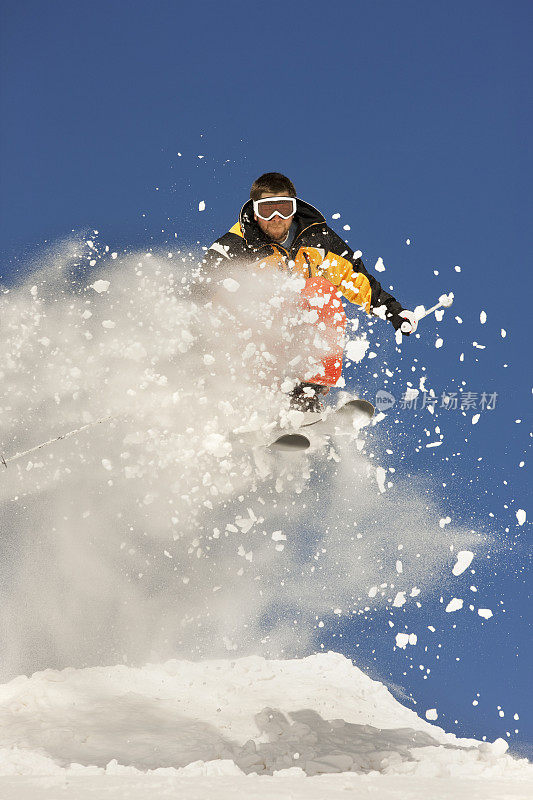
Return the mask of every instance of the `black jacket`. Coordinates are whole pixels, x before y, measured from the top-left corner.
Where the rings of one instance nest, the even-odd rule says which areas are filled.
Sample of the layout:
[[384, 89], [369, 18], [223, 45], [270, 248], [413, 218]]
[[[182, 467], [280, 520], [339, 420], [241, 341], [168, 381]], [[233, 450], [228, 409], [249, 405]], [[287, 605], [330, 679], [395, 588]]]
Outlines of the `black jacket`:
[[347, 300], [362, 307], [368, 314], [375, 314], [391, 321], [396, 330], [404, 320], [399, 315], [404, 308], [392, 295], [385, 291], [375, 277], [367, 271], [361, 259], [357, 257], [351, 249], [327, 224], [322, 214], [311, 205], [298, 199], [295, 217], [297, 232], [289, 251], [268, 239], [255, 220], [252, 200], [247, 201], [241, 209], [238, 222], [209, 248], [205, 256], [204, 265], [209, 270], [228, 260], [237, 259], [242, 263], [266, 262], [282, 269], [290, 269], [304, 277], [323, 276], [333, 283]]

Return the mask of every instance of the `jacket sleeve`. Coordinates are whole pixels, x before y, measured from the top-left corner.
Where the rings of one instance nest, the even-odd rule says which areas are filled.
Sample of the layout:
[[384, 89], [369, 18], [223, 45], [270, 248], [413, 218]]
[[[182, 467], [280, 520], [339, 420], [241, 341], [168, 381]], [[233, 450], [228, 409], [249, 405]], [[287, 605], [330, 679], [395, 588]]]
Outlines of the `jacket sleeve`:
[[232, 242], [227, 241], [231, 234], [227, 233], [210, 246], [205, 253], [202, 261], [202, 265], [209, 270], [231, 259], [233, 255], [231, 246]]
[[204, 267], [208, 269], [216, 267], [224, 263], [229, 260], [246, 257], [247, 251], [245, 241], [242, 235], [239, 223], [236, 223], [230, 230], [212, 244], [205, 253], [202, 263]]
[[205, 252], [197, 273], [194, 287], [193, 296], [198, 302], [212, 300], [219, 280], [224, 277], [225, 269], [237, 258], [237, 264], [245, 263], [249, 256], [244, 238], [236, 232], [240, 227], [236, 226], [214, 242]]
[[347, 300], [364, 308], [367, 313], [382, 317], [390, 321], [396, 330], [400, 327], [404, 320], [398, 315], [404, 310], [402, 305], [389, 293], [385, 291], [379, 282], [365, 267], [361, 258], [356, 257], [352, 249], [332, 230], [328, 229], [328, 243], [329, 251], [326, 256], [328, 264], [325, 274], [336, 285]]

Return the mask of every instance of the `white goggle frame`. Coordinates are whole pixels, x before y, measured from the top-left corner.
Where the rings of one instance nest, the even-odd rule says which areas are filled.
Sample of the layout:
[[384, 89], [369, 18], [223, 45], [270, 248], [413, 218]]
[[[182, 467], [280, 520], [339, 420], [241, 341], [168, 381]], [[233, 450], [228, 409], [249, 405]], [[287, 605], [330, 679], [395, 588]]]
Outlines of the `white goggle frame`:
[[[288, 219], [296, 213], [296, 198], [292, 197], [283, 196], [281, 197], [268, 197], [253, 201], [254, 213], [260, 218], [265, 221], [269, 221], [276, 215], [283, 219]], [[267, 217], [263, 216], [260, 212], [260, 204], [268, 202], [291, 202], [292, 206], [291, 212], [287, 215], [283, 215], [277, 209]]]

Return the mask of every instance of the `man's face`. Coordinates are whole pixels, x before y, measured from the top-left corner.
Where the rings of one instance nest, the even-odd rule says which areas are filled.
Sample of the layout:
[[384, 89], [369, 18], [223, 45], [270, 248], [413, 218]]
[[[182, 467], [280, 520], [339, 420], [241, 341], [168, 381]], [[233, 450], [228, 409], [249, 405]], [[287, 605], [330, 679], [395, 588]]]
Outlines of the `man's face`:
[[[269, 239], [275, 242], [283, 242], [286, 238], [290, 227], [294, 218], [294, 215], [287, 219], [283, 219], [276, 214], [271, 220], [266, 221], [254, 214], [254, 218], [258, 224], [260, 228], [266, 235]], [[263, 192], [259, 199], [271, 197], [290, 197], [289, 193], [283, 193]]]

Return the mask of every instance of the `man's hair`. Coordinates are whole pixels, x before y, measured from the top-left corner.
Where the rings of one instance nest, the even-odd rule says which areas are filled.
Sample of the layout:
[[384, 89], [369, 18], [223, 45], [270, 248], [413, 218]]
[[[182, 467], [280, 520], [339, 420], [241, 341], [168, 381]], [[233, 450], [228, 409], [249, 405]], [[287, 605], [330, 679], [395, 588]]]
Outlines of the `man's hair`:
[[296, 191], [294, 186], [290, 179], [280, 173], [270, 172], [262, 175], [254, 181], [251, 188], [250, 197], [253, 201], [260, 199], [262, 193], [288, 194], [289, 196], [296, 197]]

